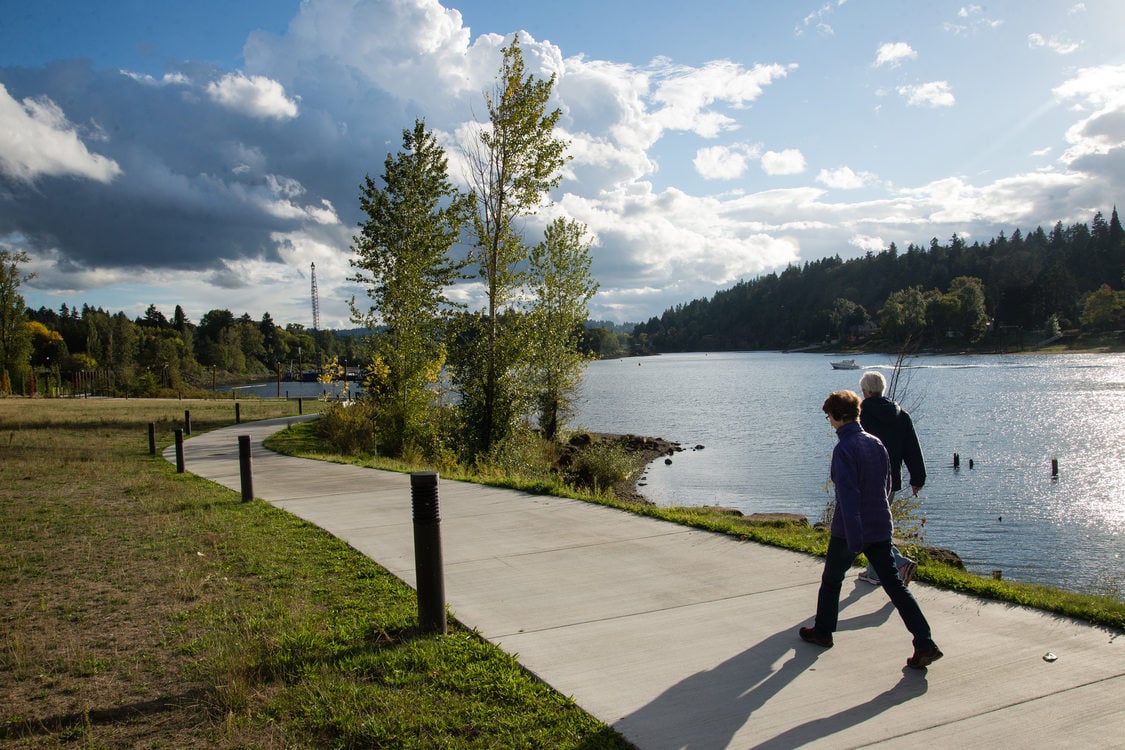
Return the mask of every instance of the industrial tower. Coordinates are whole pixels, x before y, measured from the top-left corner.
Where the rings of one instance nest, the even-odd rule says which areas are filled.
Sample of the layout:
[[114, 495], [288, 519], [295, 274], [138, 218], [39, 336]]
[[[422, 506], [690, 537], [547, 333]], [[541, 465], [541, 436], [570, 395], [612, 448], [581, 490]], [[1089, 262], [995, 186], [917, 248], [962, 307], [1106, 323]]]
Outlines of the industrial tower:
[[311, 294], [313, 322], [314, 342], [319, 328], [319, 323], [320, 317], [318, 291], [315, 268], [315, 263], [311, 263]]

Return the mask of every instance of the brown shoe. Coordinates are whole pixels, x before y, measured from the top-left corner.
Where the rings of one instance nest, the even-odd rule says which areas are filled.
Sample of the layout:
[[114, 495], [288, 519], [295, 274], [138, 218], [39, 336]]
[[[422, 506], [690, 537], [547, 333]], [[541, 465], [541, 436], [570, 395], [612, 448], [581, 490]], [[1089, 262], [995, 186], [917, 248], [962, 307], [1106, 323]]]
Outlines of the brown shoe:
[[831, 648], [833, 645], [833, 639], [831, 635], [825, 635], [813, 628], [805, 627], [800, 627], [799, 634], [804, 641], [826, 648]]
[[908, 658], [907, 662], [907, 666], [915, 669], [924, 669], [929, 665], [941, 658], [944, 655], [936, 645], [931, 645], [926, 647], [916, 648], [912, 657]]

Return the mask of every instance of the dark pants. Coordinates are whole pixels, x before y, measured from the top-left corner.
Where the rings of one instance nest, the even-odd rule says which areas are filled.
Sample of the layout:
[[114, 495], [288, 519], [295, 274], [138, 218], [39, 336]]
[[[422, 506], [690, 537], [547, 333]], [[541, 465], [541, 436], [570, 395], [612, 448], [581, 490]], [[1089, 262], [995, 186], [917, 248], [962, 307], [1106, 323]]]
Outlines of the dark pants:
[[[898, 576], [891, 550], [891, 539], [881, 542], [868, 544], [863, 550], [879, 577], [880, 582], [914, 639], [914, 647], [919, 648], [933, 645], [930, 628], [915, 599]], [[831, 634], [836, 631], [838, 623], [839, 602], [843, 579], [858, 555], [850, 552], [844, 538], [832, 536], [829, 543], [819, 591], [815, 627], [820, 633]]]

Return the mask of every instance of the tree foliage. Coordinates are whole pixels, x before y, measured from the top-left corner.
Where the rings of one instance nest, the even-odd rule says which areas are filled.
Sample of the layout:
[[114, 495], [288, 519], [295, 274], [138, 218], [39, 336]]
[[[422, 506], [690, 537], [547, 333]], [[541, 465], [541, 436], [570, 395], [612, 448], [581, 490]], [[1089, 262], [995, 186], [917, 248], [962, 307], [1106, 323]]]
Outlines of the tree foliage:
[[591, 273], [590, 243], [586, 236], [586, 226], [573, 220], [558, 218], [547, 227], [544, 240], [531, 251], [528, 287], [531, 295], [528, 320], [532, 332], [529, 361], [540, 428], [547, 439], [554, 440], [567, 418], [573, 414], [572, 401], [588, 357], [581, 353], [578, 345], [588, 313], [588, 304], [599, 287]]
[[0, 248], [0, 371], [9, 375], [9, 381], [22, 382], [29, 369], [29, 358], [32, 351], [31, 337], [25, 324], [25, 303], [20, 291], [21, 285], [32, 278], [33, 274], [23, 272], [20, 267], [29, 262], [28, 254]]
[[450, 249], [458, 240], [469, 209], [468, 198], [455, 189], [448, 179], [446, 154], [420, 119], [411, 130], [403, 130], [403, 150], [396, 156], [387, 155], [381, 188], [368, 175], [361, 190], [360, 205], [367, 217], [360, 234], [353, 238], [354, 257], [350, 262], [356, 273], [349, 279], [365, 286], [372, 304], [364, 311], [352, 304], [353, 321], [375, 331], [370, 359], [381, 362], [379, 390], [388, 407], [385, 413], [390, 422], [385, 437], [394, 451], [417, 440], [424, 413], [432, 399], [430, 388], [436, 383], [445, 360], [445, 349], [441, 336], [444, 320], [452, 305], [444, 289], [460, 277], [464, 263], [451, 260]]
[[464, 153], [475, 195], [473, 215], [474, 252], [487, 299], [486, 308], [473, 319], [461, 319], [457, 338], [466, 348], [451, 352], [452, 373], [466, 411], [467, 440], [474, 452], [483, 453], [509, 433], [527, 395], [520, 383], [520, 368], [527, 339], [524, 316], [511, 309], [526, 278], [521, 266], [528, 258], [528, 249], [521, 239], [517, 220], [535, 212], [547, 199], [548, 191], [559, 183], [567, 144], [553, 135], [561, 110], [547, 110], [556, 77], [544, 81], [526, 73], [518, 36], [502, 51], [503, 57], [496, 87], [485, 95], [489, 122], [481, 127], [477, 141]]

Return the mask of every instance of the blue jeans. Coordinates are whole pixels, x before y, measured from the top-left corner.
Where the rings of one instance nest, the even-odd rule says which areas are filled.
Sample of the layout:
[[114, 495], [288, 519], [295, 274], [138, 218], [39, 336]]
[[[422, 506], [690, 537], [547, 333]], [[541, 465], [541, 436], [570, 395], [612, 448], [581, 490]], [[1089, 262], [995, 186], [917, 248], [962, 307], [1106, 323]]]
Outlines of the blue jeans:
[[[908, 589], [898, 577], [893, 558], [891, 539], [881, 542], [867, 544], [861, 552], [865, 554], [877, 573], [882, 587], [896, 608], [906, 627], [912, 635], [915, 648], [921, 648], [935, 645], [931, 637], [931, 630], [918, 604]], [[815, 623], [816, 630], [825, 634], [835, 633], [838, 624], [839, 602], [843, 580], [858, 554], [850, 551], [844, 538], [834, 536], [830, 538], [819, 590]]]

